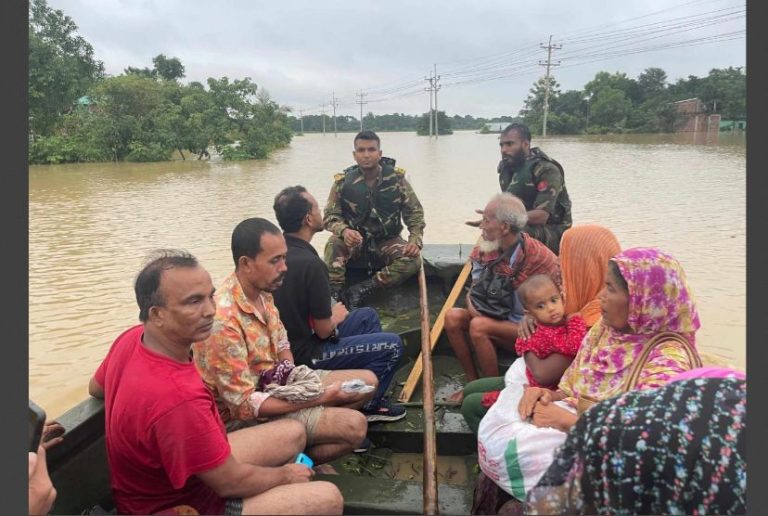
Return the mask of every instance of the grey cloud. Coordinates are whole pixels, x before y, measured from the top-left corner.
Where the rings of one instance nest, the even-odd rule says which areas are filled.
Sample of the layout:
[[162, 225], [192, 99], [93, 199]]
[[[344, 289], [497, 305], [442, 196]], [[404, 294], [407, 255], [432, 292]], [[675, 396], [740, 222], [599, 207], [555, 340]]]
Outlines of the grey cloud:
[[[393, 0], [375, 3], [303, 0], [260, 2], [225, 0], [211, 3], [198, 0], [49, 0], [50, 5], [72, 17], [110, 73], [119, 73], [128, 66], [151, 66], [151, 58], [160, 53], [180, 58], [185, 65], [188, 80], [203, 80], [209, 76], [250, 77], [262, 88], [266, 88], [279, 103], [312, 109], [329, 100], [332, 90], [350, 99], [357, 90], [421, 80], [437, 62], [439, 72], [468, 66], [480, 58], [545, 42], [554, 33], [553, 43], [580, 32], [586, 34], [624, 27], [616, 22], [637, 17], [631, 26], [744, 4], [736, 0], [607, 2], [599, 0], [576, 2], [533, 2], [523, 6], [507, 0], [454, 0], [449, 2]], [[580, 88], [600, 70], [621, 71], [634, 77], [650, 66], [662, 67], [672, 80], [690, 75], [706, 75], [710, 68], [745, 65], [745, 39], [730, 42], [636, 54], [570, 67], [567, 59], [552, 71], [564, 90]], [[521, 75], [487, 82], [446, 87], [441, 93], [440, 108], [451, 114], [497, 115], [517, 113], [534, 81], [545, 72], [542, 67]], [[424, 112], [428, 107], [428, 96], [424, 93], [365, 106], [375, 112]], [[345, 114], [359, 115], [358, 105], [343, 106]], [[666, 12], [654, 17], [642, 17], [660, 9]], [[547, 57], [542, 49], [531, 61]], [[568, 51], [567, 43], [561, 53], [555, 52], [554, 59]]]

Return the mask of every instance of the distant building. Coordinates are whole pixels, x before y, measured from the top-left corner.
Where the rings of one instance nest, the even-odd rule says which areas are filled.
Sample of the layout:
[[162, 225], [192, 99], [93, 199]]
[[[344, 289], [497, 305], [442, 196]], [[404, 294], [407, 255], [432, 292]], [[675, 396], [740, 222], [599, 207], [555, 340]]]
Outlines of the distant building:
[[709, 132], [715, 128], [720, 129], [720, 114], [709, 114], [704, 103], [697, 98], [691, 98], [674, 102], [679, 118], [676, 128], [676, 132], [697, 132], [704, 131]]

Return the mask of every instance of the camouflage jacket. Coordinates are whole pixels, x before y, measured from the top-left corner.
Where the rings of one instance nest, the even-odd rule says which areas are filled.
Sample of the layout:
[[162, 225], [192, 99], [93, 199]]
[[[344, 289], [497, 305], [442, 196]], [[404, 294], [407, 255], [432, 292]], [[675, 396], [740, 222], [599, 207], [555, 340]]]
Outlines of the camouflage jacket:
[[373, 187], [368, 187], [358, 165], [351, 166], [335, 176], [324, 214], [324, 228], [339, 237], [345, 228], [351, 228], [360, 232], [365, 239], [384, 240], [399, 236], [402, 230], [401, 217], [409, 232], [408, 242], [415, 244], [421, 248], [425, 222], [423, 209], [414, 191], [405, 177], [405, 170], [395, 166], [395, 159], [381, 157], [380, 164], [382, 169]]
[[531, 148], [531, 153], [522, 166], [512, 167], [509, 162], [503, 160], [498, 164], [499, 181], [501, 190], [511, 193], [522, 200], [527, 210], [541, 209], [550, 213], [547, 225], [561, 225], [567, 228], [572, 226], [571, 203], [565, 184], [563, 168], [558, 162], [550, 158], [539, 148]]

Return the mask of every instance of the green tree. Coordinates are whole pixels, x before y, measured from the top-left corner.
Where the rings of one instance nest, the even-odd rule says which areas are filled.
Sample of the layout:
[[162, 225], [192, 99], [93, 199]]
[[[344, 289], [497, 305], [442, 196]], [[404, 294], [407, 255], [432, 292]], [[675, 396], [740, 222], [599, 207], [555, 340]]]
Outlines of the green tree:
[[185, 75], [185, 69], [180, 60], [177, 57], [167, 58], [162, 54], [158, 54], [153, 60], [154, 69], [158, 77], [159, 77], [165, 80], [174, 81], [183, 78]]
[[163, 89], [163, 85], [152, 79], [136, 75], [122, 75], [105, 79], [93, 89], [93, 95], [98, 107], [92, 128], [96, 133], [95, 137], [108, 149], [114, 161], [128, 160], [135, 161], [157, 161], [169, 159], [170, 153], [175, 147], [175, 134], [173, 128], [174, 109]]
[[650, 99], [656, 99], [667, 96], [667, 74], [662, 68], [648, 68], [638, 76], [637, 82], [640, 100], [643, 101]]
[[622, 90], [610, 87], [602, 87], [596, 94], [591, 105], [591, 109], [590, 124], [594, 123], [597, 126], [602, 127], [602, 131], [607, 132], [623, 132], [626, 124], [626, 118], [632, 106], [630, 101]]
[[636, 103], [640, 101], [640, 90], [636, 80], [627, 77], [626, 73], [616, 72], [612, 74], [605, 71], [601, 71], [596, 74], [594, 79], [586, 84], [584, 88], [585, 93], [592, 96], [597, 95], [599, 91], [605, 88], [611, 88], [619, 90], [623, 92], [626, 99], [632, 103]]
[[45, 0], [32, 0], [29, 6], [29, 127], [33, 138], [52, 134], [55, 127], [61, 120], [62, 115], [71, 110], [76, 99], [86, 94], [87, 90], [103, 76], [103, 63], [95, 59], [92, 46], [81, 36], [77, 35], [77, 27], [73, 20], [61, 11], [51, 9]]
[[721, 113], [724, 119], [737, 119], [746, 117], [746, 74], [741, 67], [723, 69], [712, 69], [704, 80], [698, 96], [710, 111]]
[[147, 67], [143, 68], [131, 67], [130, 66], [124, 69], [124, 75], [136, 75], [147, 78], [156, 79], [157, 75], [156, 71]]
[[[446, 115], [444, 111], [437, 111], [437, 129], [439, 135], [448, 135], [453, 134], [450, 120]], [[430, 113], [425, 113], [419, 118], [416, 130], [417, 134], [422, 136], [430, 134], [429, 125], [430, 127]], [[433, 132], [434, 134], [434, 127]]]
[[588, 107], [584, 92], [580, 90], [569, 90], [558, 95], [551, 104], [548, 122], [548, 132], [555, 134], [578, 134], [585, 130], [586, 126], [586, 114]]
[[171, 81], [177, 81], [185, 76], [185, 68], [179, 59], [175, 57], [168, 58], [163, 54], [159, 54], [152, 59], [153, 64], [153, 68], [146, 68], [128, 67], [123, 70], [126, 75], [138, 75], [143, 77]]
[[[546, 91], [547, 82], [549, 82], [549, 94], [548, 101], [550, 108], [556, 103], [560, 93], [560, 86], [551, 75], [547, 81], [547, 77], [542, 77], [537, 80], [529, 91], [529, 93], [519, 114], [523, 118], [524, 122], [528, 126], [532, 133], [539, 134], [543, 133], [543, 124], [544, 102]], [[548, 128], [552, 119], [548, 113]]]

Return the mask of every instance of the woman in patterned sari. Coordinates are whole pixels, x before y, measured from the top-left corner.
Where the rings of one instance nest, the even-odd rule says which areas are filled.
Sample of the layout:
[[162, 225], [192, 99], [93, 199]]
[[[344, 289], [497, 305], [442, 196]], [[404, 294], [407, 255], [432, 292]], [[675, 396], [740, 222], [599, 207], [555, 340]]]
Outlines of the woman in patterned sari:
[[526, 514], [744, 514], [746, 510], [746, 383], [743, 375], [734, 374], [718, 378], [706, 374], [699, 378], [673, 381], [663, 388], [630, 392], [617, 399], [600, 403], [585, 413], [580, 419], [537, 486], [528, 493]]
[[[625, 391], [628, 378], [635, 373], [633, 389], [659, 388], [677, 375], [701, 365], [695, 350], [695, 334], [700, 324], [694, 300], [681, 265], [674, 257], [656, 248], [635, 248], [623, 251], [610, 260], [604, 287], [599, 296], [602, 318], [587, 334], [577, 355], [562, 377], [557, 391], [535, 387], [525, 387], [513, 417], [506, 415], [510, 424], [527, 427], [534, 426], [551, 433], [553, 428], [561, 434], [560, 443], [564, 442], [568, 431], [575, 425], [578, 418], [576, 407], [618, 396]], [[540, 451], [535, 461], [521, 456], [510, 459], [509, 449], [498, 456], [486, 456], [489, 448], [500, 450], [499, 442], [488, 444], [502, 433], [491, 427], [491, 411], [504, 411], [499, 405], [504, 395], [503, 390], [500, 398], [480, 424], [478, 443], [481, 469], [491, 477], [499, 477], [498, 463], [504, 471], [520, 471], [521, 479], [508, 479], [507, 483], [498, 483], [505, 491], [519, 499], [524, 499], [524, 491], [510, 487], [509, 480], [514, 485], [534, 485], [551, 463], [553, 449]], [[639, 362], [646, 347], [652, 350], [644, 359], [642, 369], [635, 371], [633, 365]], [[512, 382], [526, 383], [524, 375]], [[519, 451], [526, 448], [518, 441], [515, 446]]]
[[[695, 333], [700, 326], [698, 314], [682, 267], [674, 257], [656, 248], [633, 248], [620, 253], [610, 260], [604, 288], [600, 296], [602, 319], [589, 332], [572, 364], [564, 373], [556, 393], [535, 388], [527, 388], [519, 408], [521, 417], [530, 417], [535, 426], [548, 426], [567, 431], [576, 423], [576, 415], [549, 403], [556, 400], [564, 400], [575, 407], [580, 397], [594, 402], [620, 395], [628, 375], [648, 342], [659, 334], [671, 332], [681, 336], [695, 349]], [[641, 371], [635, 389], [659, 388], [678, 374], [696, 367], [691, 361], [684, 345], [676, 340], [665, 340], [654, 347]]]

